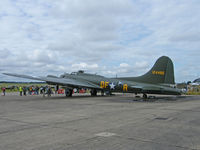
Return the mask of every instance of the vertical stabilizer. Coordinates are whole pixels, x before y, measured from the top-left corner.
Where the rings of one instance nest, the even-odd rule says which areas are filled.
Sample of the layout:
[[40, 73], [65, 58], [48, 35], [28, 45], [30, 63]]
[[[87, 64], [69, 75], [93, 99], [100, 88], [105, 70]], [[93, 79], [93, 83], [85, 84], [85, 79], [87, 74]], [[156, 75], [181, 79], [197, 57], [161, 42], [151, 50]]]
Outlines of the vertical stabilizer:
[[165, 84], [175, 84], [174, 79], [174, 69], [172, 60], [168, 57], [167, 56], [163, 56], [159, 58], [151, 69], [147, 73], [143, 75], [138, 77], [134, 77], [124, 78], [123, 79], [131, 81], [141, 82], [148, 83], [156, 84], [160, 83]]

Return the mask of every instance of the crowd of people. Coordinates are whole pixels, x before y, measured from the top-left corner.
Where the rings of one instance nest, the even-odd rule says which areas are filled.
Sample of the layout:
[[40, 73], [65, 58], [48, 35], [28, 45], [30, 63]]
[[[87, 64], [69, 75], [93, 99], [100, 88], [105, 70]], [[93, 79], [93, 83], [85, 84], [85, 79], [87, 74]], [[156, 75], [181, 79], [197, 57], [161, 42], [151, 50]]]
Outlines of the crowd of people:
[[[56, 94], [65, 94], [67, 95], [68, 90], [62, 88], [60, 89], [59, 90], [58, 86], [49, 86], [51, 85], [41, 86], [34, 85], [30, 86], [12, 86], [12, 88], [8, 87], [2, 87], [0, 88], [2, 92], [2, 96], [5, 96], [6, 95], [6, 91], [13, 92], [19, 92], [20, 97], [21, 96], [34, 95], [43, 95], [43, 97], [48, 96], [50, 96], [55, 93]], [[87, 93], [85, 92], [89, 93], [90, 92], [86, 89], [76, 89], [76, 88], [71, 92], [76, 93]]]
[[[25, 97], [27, 94], [32, 95], [36, 95], [43, 94], [43, 96], [48, 95], [46, 96], [51, 96], [52, 93], [53, 95], [53, 91], [51, 86], [39, 86], [41, 87], [37, 86], [18, 86], [20, 87], [16, 87], [19, 92], [19, 95], [22, 96], [24, 95]], [[2, 96], [5, 96], [6, 94], [6, 87], [3, 87], [1, 88], [2, 92]]]

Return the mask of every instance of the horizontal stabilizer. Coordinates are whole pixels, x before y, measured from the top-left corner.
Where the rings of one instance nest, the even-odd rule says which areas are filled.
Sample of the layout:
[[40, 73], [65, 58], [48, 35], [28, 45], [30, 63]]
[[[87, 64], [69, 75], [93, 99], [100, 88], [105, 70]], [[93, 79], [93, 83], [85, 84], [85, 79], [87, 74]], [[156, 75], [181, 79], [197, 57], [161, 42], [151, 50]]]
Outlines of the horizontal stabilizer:
[[131, 88], [142, 90], [146, 91], [151, 90], [162, 90], [164, 88], [152, 86], [131, 86]]

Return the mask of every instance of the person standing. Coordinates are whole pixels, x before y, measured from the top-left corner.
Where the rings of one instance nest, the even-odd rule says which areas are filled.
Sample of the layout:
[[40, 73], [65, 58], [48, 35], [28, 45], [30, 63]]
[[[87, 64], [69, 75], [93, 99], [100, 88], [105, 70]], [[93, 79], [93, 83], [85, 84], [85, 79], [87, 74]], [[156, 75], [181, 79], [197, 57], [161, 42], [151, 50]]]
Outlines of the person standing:
[[21, 86], [19, 88], [20, 96], [22, 96], [22, 94], [23, 90]]
[[6, 88], [4, 86], [2, 89], [3, 94], [2, 92], [2, 96], [6, 96], [5, 95]]
[[30, 86], [29, 89], [29, 95], [32, 95], [32, 86]]
[[42, 86], [42, 90], [41, 90], [44, 98], [45, 96], [45, 87]]
[[23, 89], [23, 93], [25, 97], [26, 95], [26, 91], [27, 89], [24, 85]]
[[48, 86], [48, 91], [47, 89], [48, 97], [51, 96], [52, 93], [51, 88], [52, 87]]
[[39, 95], [39, 87], [37, 86], [35, 87], [36, 95]]

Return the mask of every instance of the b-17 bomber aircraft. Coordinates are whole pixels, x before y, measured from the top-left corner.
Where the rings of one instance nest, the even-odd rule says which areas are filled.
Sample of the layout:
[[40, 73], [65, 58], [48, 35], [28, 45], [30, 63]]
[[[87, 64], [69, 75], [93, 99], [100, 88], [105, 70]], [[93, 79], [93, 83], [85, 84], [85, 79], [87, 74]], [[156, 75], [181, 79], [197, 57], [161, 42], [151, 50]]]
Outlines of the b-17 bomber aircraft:
[[112, 78], [108, 78], [100, 75], [84, 73], [83, 71], [74, 72], [70, 74], [66, 73], [60, 76], [60, 77], [49, 75], [45, 77], [35, 77], [24, 75], [9, 73], [3, 73], [3, 74], [11, 76], [30, 79], [44, 81], [49, 84], [55, 85], [62, 86], [66, 87], [66, 96], [72, 96], [73, 90], [75, 88], [79, 89], [82, 88], [86, 88], [91, 89], [91, 95], [96, 96], [98, 91], [109, 93], [114, 92], [121, 92], [128, 93], [143, 94], [143, 98], [147, 98], [147, 94], [152, 94], [175, 95], [181, 95], [181, 90], [176, 88], [174, 78], [174, 72], [173, 63], [170, 58], [166, 56], [161, 56], [156, 62], [152, 68], [145, 74], [141, 76], [137, 77], [128, 77]]

